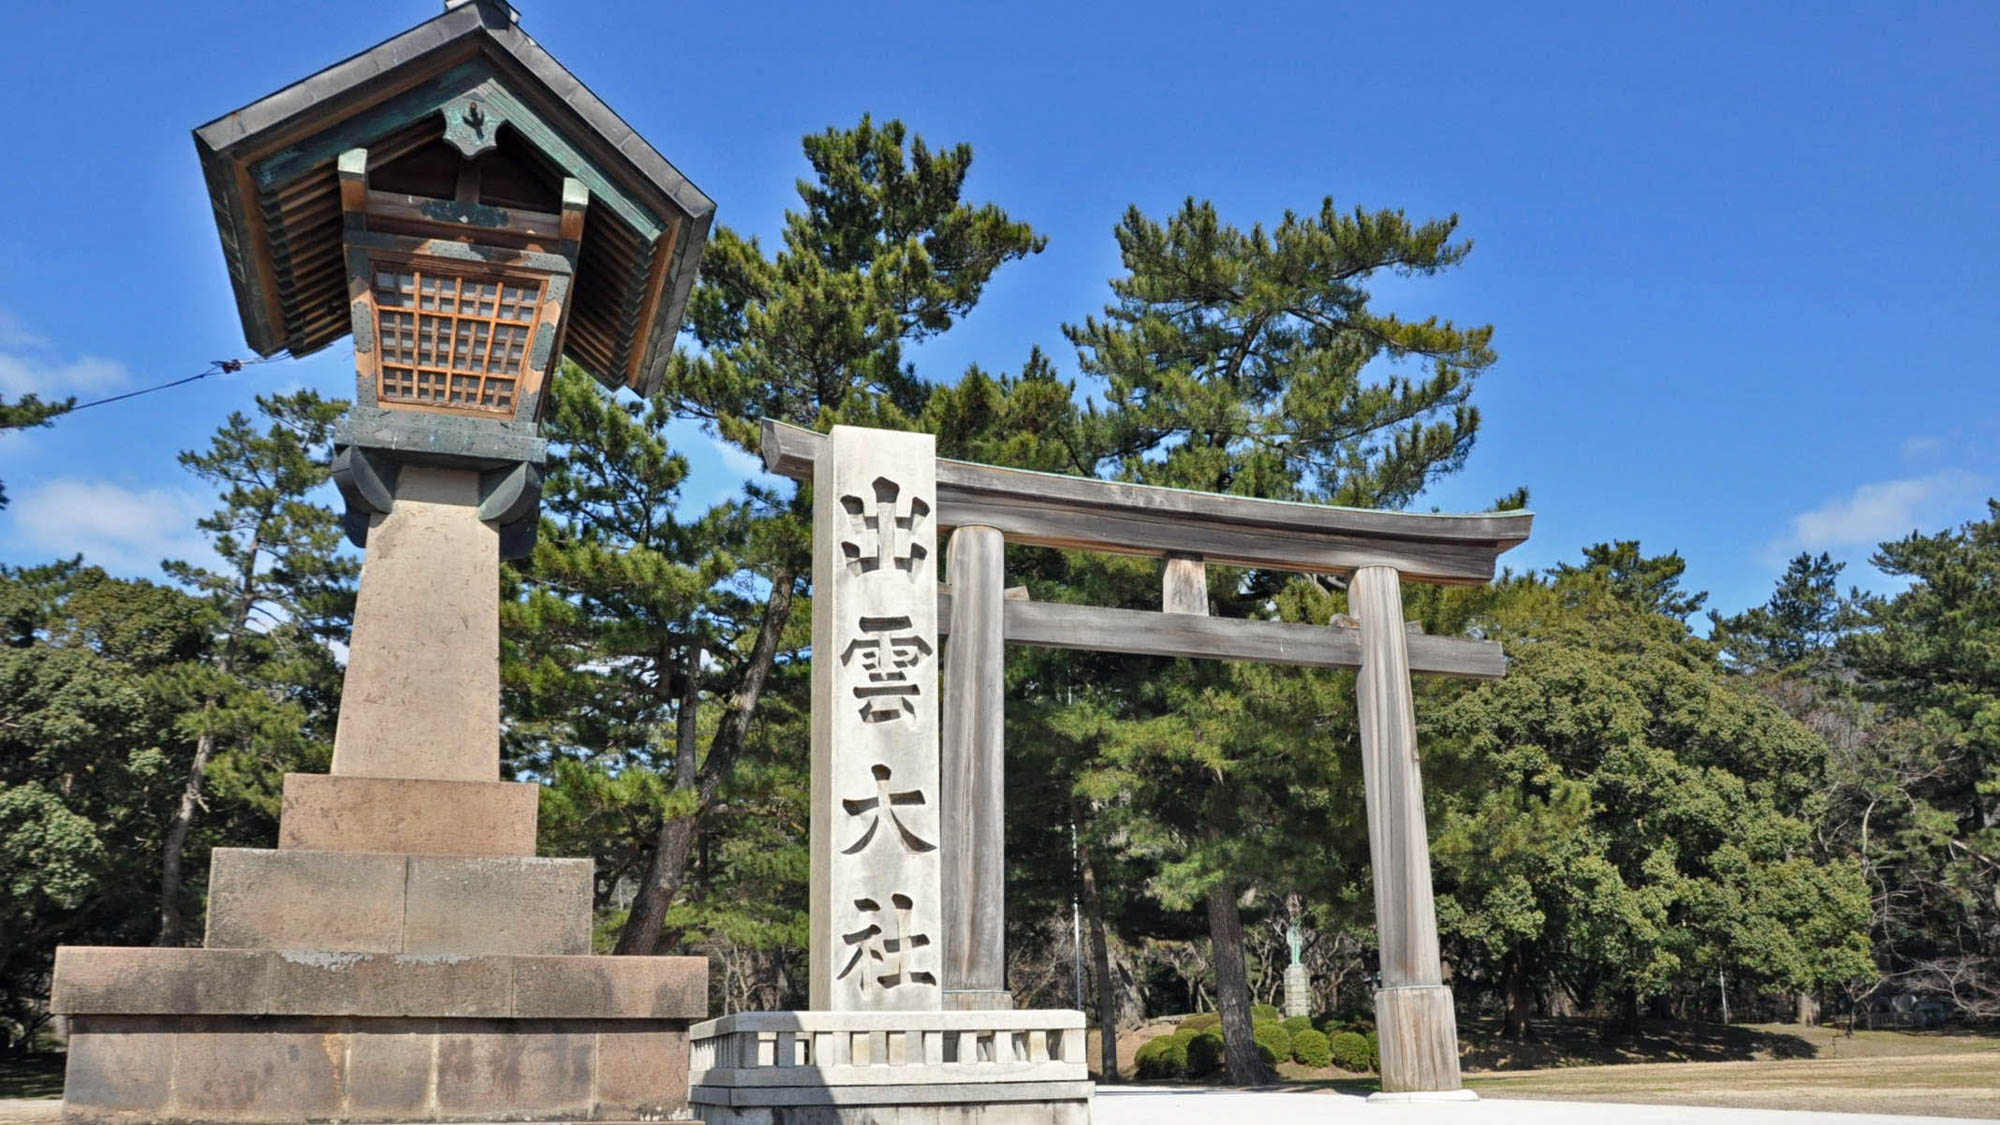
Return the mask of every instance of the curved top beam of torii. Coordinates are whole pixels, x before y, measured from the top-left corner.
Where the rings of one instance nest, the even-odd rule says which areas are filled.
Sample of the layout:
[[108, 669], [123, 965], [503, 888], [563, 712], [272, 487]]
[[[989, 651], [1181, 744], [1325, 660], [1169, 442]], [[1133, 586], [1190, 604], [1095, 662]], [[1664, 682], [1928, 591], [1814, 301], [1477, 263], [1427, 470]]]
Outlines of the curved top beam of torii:
[[[1452, 585], [1477, 585], [1493, 579], [1498, 555], [1528, 539], [1534, 515], [1526, 511], [1452, 515], [1373, 510], [1222, 495], [997, 467], [939, 458], [936, 466], [939, 527], [991, 526], [1013, 543], [1153, 556], [1194, 555], [1214, 564], [1345, 575], [1362, 566], [1391, 566], [1407, 581]], [[763, 421], [762, 456], [769, 472], [808, 481], [827, 438], [810, 430], [767, 419]]]

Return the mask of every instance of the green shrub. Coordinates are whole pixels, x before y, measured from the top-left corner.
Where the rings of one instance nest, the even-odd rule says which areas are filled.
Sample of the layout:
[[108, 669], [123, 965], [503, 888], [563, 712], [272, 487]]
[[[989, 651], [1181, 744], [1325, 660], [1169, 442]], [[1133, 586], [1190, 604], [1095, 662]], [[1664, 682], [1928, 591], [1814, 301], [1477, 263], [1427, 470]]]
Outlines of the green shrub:
[[1178, 1079], [1187, 1077], [1189, 1072], [1189, 1041], [1171, 1036], [1157, 1058], [1157, 1065], [1161, 1077]]
[[1218, 1013], [1209, 1012], [1188, 1016], [1181, 1021], [1177, 1028], [1183, 1030], [1190, 1029], [1198, 1031], [1218, 1026], [1220, 1022], [1220, 1017]]
[[1368, 1039], [1359, 1033], [1351, 1031], [1343, 1031], [1334, 1035], [1329, 1042], [1330, 1057], [1334, 1065], [1352, 1072], [1368, 1072], [1374, 1069], [1371, 1059], [1372, 1053]]
[[1224, 1041], [1219, 1029], [1210, 1028], [1199, 1032], [1185, 1045], [1185, 1074], [1191, 1078], [1202, 1078], [1214, 1073], [1222, 1067], [1225, 1058]]
[[1255, 1004], [1252, 1008], [1252, 1015], [1253, 1023], [1267, 1021], [1275, 1023], [1282, 1019], [1282, 1013], [1275, 1006], [1267, 1004]]
[[1284, 1019], [1281, 1025], [1288, 1031], [1295, 1033], [1301, 1030], [1311, 1029], [1313, 1025], [1310, 1017], [1296, 1016]]
[[1290, 1059], [1292, 1033], [1288, 1031], [1277, 1021], [1255, 1023], [1253, 1030], [1253, 1038], [1260, 1055], [1268, 1066]]
[[1332, 1057], [1329, 1040], [1323, 1033], [1308, 1027], [1291, 1033], [1292, 1058], [1304, 1066], [1319, 1068], [1330, 1066]]
[[1161, 1065], [1162, 1055], [1168, 1046], [1169, 1036], [1158, 1036], [1143, 1043], [1136, 1052], [1134, 1061], [1138, 1075], [1143, 1078], [1161, 1078], [1170, 1076], [1163, 1072]]
[[1380, 1068], [1380, 1058], [1379, 1037], [1377, 1032], [1372, 1029], [1366, 1035], [1368, 1054], [1367, 1058], [1369, 1070], [1379, 1072]]

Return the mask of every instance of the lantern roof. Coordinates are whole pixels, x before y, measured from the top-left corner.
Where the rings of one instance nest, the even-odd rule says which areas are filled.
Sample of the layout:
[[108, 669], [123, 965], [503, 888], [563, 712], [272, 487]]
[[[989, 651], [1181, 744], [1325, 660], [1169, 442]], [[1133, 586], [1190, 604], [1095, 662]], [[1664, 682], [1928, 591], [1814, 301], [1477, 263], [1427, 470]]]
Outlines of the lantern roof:
[[315, 352], [351, 333], [338, 158], [351, 149], [365, 149], [371, 177], [417, 196], [452, 198], [451, 178], [466, 149], [478, 149], [485, 176], [481, 204], [539, 214], [562, 211], [562, 181], [573, 177], [590, 192], [562, 353], [608, 386], [649, 394], [656, 389], [674, 344], [715, 204], [523, 30], [512, 7], [494, 0], [466, 0], [399, 35], [194, 130], [247, 340], [260, 355]]

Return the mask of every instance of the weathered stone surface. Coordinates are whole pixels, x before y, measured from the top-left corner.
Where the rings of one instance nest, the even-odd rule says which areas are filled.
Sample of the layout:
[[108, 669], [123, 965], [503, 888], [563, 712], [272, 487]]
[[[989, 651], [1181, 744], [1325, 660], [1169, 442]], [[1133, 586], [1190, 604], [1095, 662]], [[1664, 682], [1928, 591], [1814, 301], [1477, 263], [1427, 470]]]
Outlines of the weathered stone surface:
[[528, 956], [512, 958], [514, 1015], [524, 1018], [700, 1019], [707, 1015], [708, 959], [699, 957], [652, 957]]
[[512, 1016], [513, 966], [509, 958], [466, 954], [370, 954], [284, 950], [270, 955], [268, 1012], [281, 1015], [442, 1016], [464, 1018]]
[[188, 1022], [175, 1038], [171, 1104], [174, 1118], [213, 1122], [299, 1122], [328, 1120], [342, 1113], [346, 1073], [345, 1041], [317, 1020], [266, 1019]]
[[452, 781], [288, 773], [285, 777], [279, 848], [463, 856], [533, 856], [540, 786], [531, 783]]
[[213, 850], [206, 943], [207, 947], [392, 952], [401, 951], [404, 926], [406, 862], [402, 856], [352, 852], [284, 851], [220, 848]]
[[400, 949], [410, 953], [589, 954], [592, 861], [584, 859], [412, 856], [408, 858], [407, 904]]
[[650, 1120], [670, 1116], [688, 1106], [688, 1038], [684, 1029], [668, 1029], [658, 1025], [635, 1022], [629, 1025], [601, 1026], [597, 1033], [596, 1097], [598, 1110], [608, 1116]]
[[346, 1112], [355, 1119], [380, 1120], [429, 1114], [429, 1090], [436, 1059], [438, 1021], [427, 1019], [350, 1020], [344, 1037], [347, 1051]]
[[65, 1117], [71, 1121], [123, 1125], [165, 1121], [197, 1123], [347, 1121], [653, 1120], [686, 1108], [686, 1026], [679, 1021], [507, 1020], [110, 1016], [75, 1017]]
[[439, 1114], [460, 1119], [498, 1120], [519, 1115], [519, 1106], [534, 1105], [539, 1116], [567, 1114], [590, 1116], [596, 1039], [593, 1027], [571, 1023], [527, 1021], [489, 1024], [451, 1025], [440, 1030], [437, 1047], [436, 1096]]
[[169, 1095], [178, 1021], [172, 1017], [104, 1017], [81, 1016], [71, 1021], [64, 1094], [66, 1118], [86, 1122], [108, 1122], [138, 1119], [164, 1106]]
[[315, 1016], [485, 1018], [687, 1022], [707, 1015], [706, 958], [419, 954], [178, 948], [62, 947], [58, 949], [51, 1009], [70, 1015]]
[[942, 941], [939, 802], [938, 639], [935, 572], [935, 445], [931, 436], [836, 426], [815, 466], [814, 559], [811, 799], [810, 994], [814, 1010], [937, 1010], [941, 1005]]
[[331, 769], [334, 775], [473, 781], [498, 781], [498, 532], [478, 517], [479, 475], [473, 471], [406, 465], [399, 471], [393, 512], [373, 518], [358, 596]]
[[138, 947], [58, 947], [49, 1009], [54, 1013], [141, 1014], [223, 1013], [252, 1015], [265, 1013], [271, 958], [265, 952], [252, 951]]

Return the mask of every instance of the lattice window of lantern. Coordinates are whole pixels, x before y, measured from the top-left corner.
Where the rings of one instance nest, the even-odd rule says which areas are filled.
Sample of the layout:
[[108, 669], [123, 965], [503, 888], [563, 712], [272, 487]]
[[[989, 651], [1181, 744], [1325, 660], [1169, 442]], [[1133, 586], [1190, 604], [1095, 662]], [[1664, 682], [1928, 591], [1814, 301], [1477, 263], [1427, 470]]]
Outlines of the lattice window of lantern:
[[524, 372], [530, 335], [541, 296], [541, 283], [508, 277], [481, 278], [431, 272], [415, 266], [377, 264], [373, 274], [381, 357], [378, 395], [381, 400], [511, 415], [515, 409], [517, 384]]

